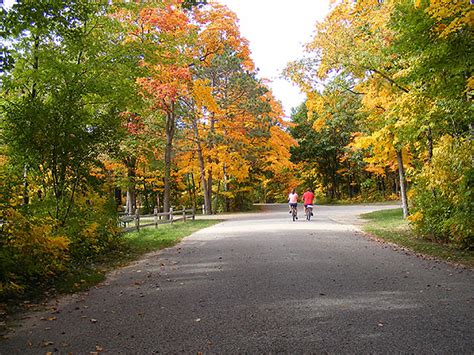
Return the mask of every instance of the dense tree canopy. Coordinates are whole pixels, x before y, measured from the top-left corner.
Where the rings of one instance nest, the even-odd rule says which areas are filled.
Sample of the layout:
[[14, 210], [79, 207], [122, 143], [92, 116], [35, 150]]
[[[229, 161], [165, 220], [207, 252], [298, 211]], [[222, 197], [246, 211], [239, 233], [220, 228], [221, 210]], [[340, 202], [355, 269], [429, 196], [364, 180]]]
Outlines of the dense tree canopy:
[[[473, 123], [472, 100], [473, 63], [472, 42], [472, 20], [473, 6], [463, 2], [402, 0], [388, 1], [363, 0], [336, 2], [326, 20], [317, 25], [314, 37], [306, 47], [306, 58], [289, 64], [285, 73], [307, 93], [307, 119], [312, 125], [314, 132], [310, 135], [323, 135], [311, 138], [319, 144], [335, 140], [339, 133], [330, 131], [342, 116], [345, 123], [354, 122], [346, 131], [351, 134], [350, 140], [341, 141], [334, 145], [340, 151], [346, 149], [347, 155], [335, 158], [339, 165], [362, 154], [365, 173], [357, 173], [358, 179], [369, 172], [383, 181], [398, 168], [399, 182], [395, 190], [400, 192], [406, 217], [410, 207], [413, 212], [410, 219], [422, 234], [432, 238], [452, 241], [459, 245], [472, 247], [473, 237], [472, 210], [472, 127]], [[355, 105], [343, 105], [347, 93], [359, 98]], [[326, 163], [315, 170], [322, 176], [331, 165]], [[304, 150], [304, 144], [294, 151], [296, 160]], [[298, 127], [308, 125], [298, 117]], [[340, 82], [340, 76], [351, 78], [345, 83]], [[314, 156], [310, 161], [314, 164], [319, 160]], [[405, 193], [407, 181], [409, 194]], [[453, 183], [454, 175], [459, 183]], [[450, 164], [455, 161], [456, 168]]]

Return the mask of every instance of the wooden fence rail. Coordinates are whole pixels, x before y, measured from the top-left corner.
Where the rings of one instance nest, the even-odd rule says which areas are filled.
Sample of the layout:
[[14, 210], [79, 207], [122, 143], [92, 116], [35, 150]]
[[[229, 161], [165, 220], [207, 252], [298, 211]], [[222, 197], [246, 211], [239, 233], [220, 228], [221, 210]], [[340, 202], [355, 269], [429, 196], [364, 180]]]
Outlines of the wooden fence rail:
[[[181, 220], [185, 222], [189, 218], [195, 220], [196, 213], [195, 208], [187, 209], [184, 207], [180, 210], [175, 210], [172, 208], [170, 208], [170, 212], [166, 212], [158, 213], [157, 207], [154, 209], [154, 213], [146, 215], [141, 215], [138, 208], [136, 210], [135, 215], [125, 215], [119, 216], [118, 224], [125, 229], [122, 230], [126, 232], [134, 230], [140, 231], [140, 228], [144, 227], [153, 226], [157, 228], [159, 224], [172, 223]], [[134, 222], [134, 226], [128, 226], [133, 222]], [[168, 217], [164, 219], [161, 217]]]

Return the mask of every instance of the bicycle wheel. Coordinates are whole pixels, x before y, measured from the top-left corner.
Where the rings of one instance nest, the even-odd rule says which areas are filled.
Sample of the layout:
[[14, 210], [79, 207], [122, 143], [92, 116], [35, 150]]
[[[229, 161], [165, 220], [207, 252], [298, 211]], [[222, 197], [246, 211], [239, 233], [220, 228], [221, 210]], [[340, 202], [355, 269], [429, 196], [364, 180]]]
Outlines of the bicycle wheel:
[[292, 211], [292, 220], [295, 221], [296, 219], [296, 210], [293, 206]]
[[308, 208], [306, 210], [306, 218], [309, 222], [310, 221], [311, 215], [311, 210], [312, 209]]

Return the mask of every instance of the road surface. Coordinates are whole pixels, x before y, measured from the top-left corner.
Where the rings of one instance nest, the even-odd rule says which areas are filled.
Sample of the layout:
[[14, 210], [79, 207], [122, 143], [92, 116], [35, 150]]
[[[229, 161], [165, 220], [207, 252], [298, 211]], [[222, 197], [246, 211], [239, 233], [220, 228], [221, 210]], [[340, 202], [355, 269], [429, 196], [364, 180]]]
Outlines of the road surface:
[[302, 220], [291, 222], [286, 205], [267, 206], [262, 213], [227, 215], [227, 221], [195, 233], [176, 246], [147, 256], [137, 262], [110, 274], [107, 281], [85, 293], [65, 297], [51, 303], [47, 310], [27, 315], [0, 345], [0, 354], [44, 354], [48, 352], [75, 353], [103, 352], [112, 354], [125, 353], [278, 353], [407, 353], [474, 354], [474, 276], [472, 271], [439, 262], [426, 260], [364, 237], [358, 228], [357, 214], [391, 206], [316, 206], [314, 219], [309, 222]]

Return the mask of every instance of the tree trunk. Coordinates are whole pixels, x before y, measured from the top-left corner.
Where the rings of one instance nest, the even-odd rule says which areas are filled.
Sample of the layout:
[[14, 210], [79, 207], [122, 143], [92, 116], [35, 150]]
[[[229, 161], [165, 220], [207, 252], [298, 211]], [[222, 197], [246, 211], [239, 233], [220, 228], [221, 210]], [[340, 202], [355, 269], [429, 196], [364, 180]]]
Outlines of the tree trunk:
[[206, 179], [204, 159], [203, 154], [202, 147], [197, 124], [196, 118], [193, 118], [192, 121], [193, 128], [196, 144], [198, 156], [199, 166], [200, 171], [202, 188], [204, 197], [205, 213], [211, 216], [212, 212], [212, 207], [211, 203], [210, 194], [208, 194], [208, 187]]
[[145, 208], [146, 212], [142, 212], [147, 214], [151, 211], [149, 210], [153, 211], [153, 210], [150, 205], [149, 200], [148, 192], [147, 191], [147, 187], [145, 181], [143, 181], [143, 192], [145, 203]]
[[136, 191], [135, 187], [136, 181], [135, 182], [136, 172], [136, 157], [128, 157], [124, 159], [124, 162], [127, 167], [127, 177], [128, 181], [127, 185], [126, 204], [126, 212], [128, 215], [132, 215], [135, 213], [136, 205]]
[[221, 181], [219, 180], [217, 184], [217, 189], [215, 197], [215, 200], [214, 211], [217, 212], [219, 207], [219, 197], [221, 185]]
[[[211, 214], [212, 212], [212, 189], [213, 183], [212, 168], [210, 168], [208, 172], [207, 181], [207, 188], [206, 192], [208, 196], [207, 198], [209, 199], [211, 208]], [[215, 121], [214, 114], [213, 114], [210, 121], [210, 126], [208, 139], [209, 145], [209, 151], [210, 149], [211, 151], [214, 146], [214, 139]], [[208, 157], [208, 161], [211, 165], [213, 162], [212, 157]], [[215, 213], [216, 209], [214, 209]]]
[[166, 141], [164, 157], [165, 162], [164, 173], [164, 197], [163, 201], [164, 207], [164, 212], [169, 212], [171, 205], [170, 201], [171, 189], [171, 172], [172, 150], [172, 144], [174, 136], [175, 128], [175, 118], [174, 105], [173, 103], [170, 110], [167, 114], [166, 121]]
[[212, 209], [212, 188], [213, 180], [212, 173], [212, 169], [209, 169], [207, 177], [207, 183], [206, 181], [207, 186], [206, 187], [205, 194], [207, 194], [207, 198], [209, 202], [210, 206], [210, 213], [208, 214], [212, 214], [213, 210], [215, 213], [215, 211], [216, 210]]
[[407, 197], [407, 193], [405, 178], [405, 173], [403, 165], [403, 158], [401, 149], [396, 151], [397, 157], [398, 169], [399, 173], [400, 185], [400, 191], [402, 206], [404, 218], [407, 218], [409, 213], [408, 206]]
[[427, 137], [428, 155], [428, 162], [431, 163], [433, 155], [433, 141], [431, 128], [429, 128], [427, 133]]
[[226, 169], [226, 165], [224, 163], [223, 172], [223, 180], [224, 198], [224, 212], [229, 212], [230, 208], [230, 201], [228, 197], [227, 198], [228, 186], [228, 178]]
[[196, 194], [196, 187], [194, 175], [192, 172], [190, 175], [190, 177], [192, 185], [193, 203], [193, 207], [196, 208], [197, 197]]
[[114, 197], [118, 207], [122, 205], [122, 192], [120, 188], [118, 187], [117, 186], [114, 190]]
[[[23, 205], [28, 207], [29, 201], [29, 186], [28, 182], [27, 177], [28, 168], [26, 162], [24, 165], [23, 179], [24, 177], [23, 190]], [[40, 43], [39, 36], [34, 36], [34, 40], [33, 63], [33, 68], [36, 73], [39, 68], [39, 61], [38, 52]], [[33, 102], [36, 98], [37, 94], [36, 87], [36, 81], [33, 81], [31, 89], [31, 98]], [[57, 210], [56, 215], [58, 219], [59, 212]]]
[[27, 176], [28, 169], [26, 164], [24, 164], [23, 177], [24, 181], [23, 186], [23, 204], [24, 206], [28, 206], [29, 202], [29, 186]]

